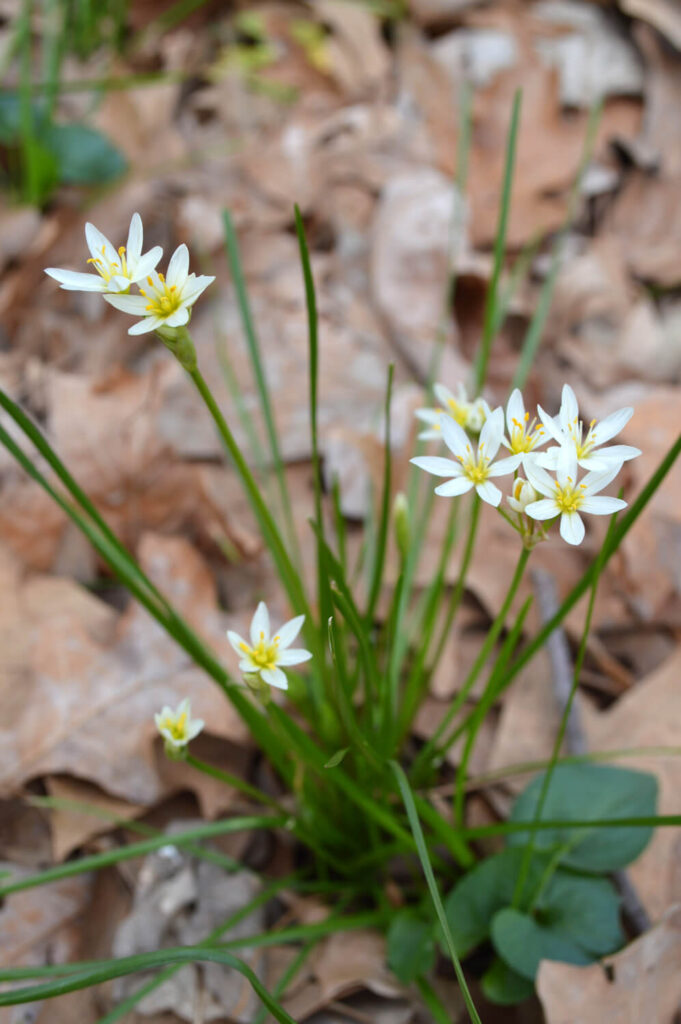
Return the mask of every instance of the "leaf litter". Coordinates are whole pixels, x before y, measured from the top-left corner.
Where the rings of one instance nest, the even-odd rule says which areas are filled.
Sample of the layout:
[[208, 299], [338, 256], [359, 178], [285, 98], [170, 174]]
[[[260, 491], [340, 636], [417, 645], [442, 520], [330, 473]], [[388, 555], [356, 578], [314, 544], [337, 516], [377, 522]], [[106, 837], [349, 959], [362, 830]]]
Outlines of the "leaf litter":
[[[406, 19], [383, 32], [368, 9], [329, 2], [305, 14], [323, 32], [296, 38], [294, 11], [285, 5], [253, 5], [271, 52], [262, 69], [245, 69], [230, 14], [219, 16], [214, 34], [202, 16], [165, 34], [152, 33], [121, 71], [140, 70], [148, 60], [185, 80], [105, 93], [94, 122], [125, 151], [132, 172], [120, 187], [90, 203], [87, 215], [113, 237], [134, 208], [142, 212], [151, 243], [169, 246], [186, 236], [206, 266], [226, 281], [220, 210], [233, 212], [300, 523], [310, 512], [308, 423], [299, 397], [306, 385], [305, 313], [292, 230], [291, 202], [298, 201], [309, 225], [321, 320], [320, 428], [327, 480], [349, 480], [343, 509], [353, 521], [364, 518], [380, 463], [380, 413], [387, 361], [396, 361], [395, 476], [403, 482], [413, 437], [412, 414], [438, 335], [447, 340], [441, 377], [453, 385], [469, 372], [491, 263], [512, 90], [523, 88], [523, 111], [509, 233], [512, 254], [562, 225], [582, 153], [589, 104], [605, 99], [591, 171], [529, 386], [544, 406], [554, 405], [565, 374], [596, 417], [629, 403], [638, 409], [623, 438], [645, 452], [630, 468], [625, 494], [637, 493], [677, 432], [681, 393], [679, 271], [674, 226], [678, 219], [680, 153], [676, 105], [681, 67], [678, 14], [670, 1], [618, 0], [625, 22], [601, 4], [415, 0]], [[74, 193], [63, 191], [46, 211], [2, 209], [0, 311], [3, 321], [2, 381], [40, 421], [68, 465], [116, 530], [229, 664], [223, 629], [243, 630], [255, 597], [277, 592], [253, 527], [211, 427], [201, 417], [178, 368], [143, 340], [127, 338], [110, 312], [73, 293], [57, 293], [41, 270], [54, 260], [80, 266], [83, 216]], [[151, 720], [159, 705], [190, 694], [194, 711], [210, 722], [211, 760], [239, 773], [251, 770], [254, 751], [229, 709], [140, 609], [125, 605], [59, 511], [3, 457], [0, 532], [3, 742], [2, 794], [16, 837], [11, 859], [33, 865], [12, 800], [37, 790], [133, 818], [191, 788], [206, 817], [231, 809], [235, 794], [162, 759]], [[580, 706], [591, 750], [676, 745], [679, 728], [677, 708], [681, 478], [675, 470], [603, 578]], [[367, 935], [350, 954], [357, 937], [324, 939], [292, 999], [318, 1024], [344, 1019], [339, 999], [354, 1018], [399, 1023], [415, 1018], [408, 1000], [384, 974], [379, 936]], [[540, 655], [502, 699], [473, 762], [479, 773], [546, 756], [557, 721], [548, 665]], [[499, 565], [512, 569], [513, 550], [488, 516], [469, 579], [464, 633], [451, 643], [418, 728], [427, 737], [466, 670], [475, 637], [498, 611], [504, 596]], [[243, 442], [216, 337], [221, 338], [248, 410], [257, 407], [233, 288], [228, 282], [195, 317], [196, 336], [207, 375]], [[604, 984], [601, 967], [542, 966], [539, 989], [549, 1023], [586, 1017], [584, 990], [601, 1021], [621, 982]], [[660, 830], [630, 874], [652, 918], [659, 920], [679, 893], [679, 830]], [[490, 398], [503, 398], [546, 270], [546, 246], [531, 266], [495, 348]], [[658, 964], [661, 992], [674, 992], [676, 913], [669, 910], [663, 924], [613, 959], [639, 978], [642, 962]], [[49, 815], [54, 860], [105, 841], [106, 824], [61, 808]], [[465, 200], [451, 185], [459, 148], [458, 105], [464, 81], [475, 85], [469, 177]], [[674, 812], [679, 759], [641, 756], [626, 763], [657, 773], [663, 811]], [[39, 958], [48, 955], [32, 927], [29, 892], [7, 901], [18, 939]], [[566, 593], [584, 565], [551, 543], [537, 557]], [[45, 903], [44, 933], [58, 935], [70, 913], [87, 912], [87, 884], [70, 908]], [[436, 519], [418, 586], [428, 585], [441, 536]], [[505, 801], [498, 788], [471, 802], [471, 820]], [[459, 275], [454, 313], [443, 313], [444, 288], [453, 269]], [[135, 27], [143, 32], [159, 9], [151, 0], [135, 10]], [[234, 997], [211, 992], [211, 1013], [230, 1011]], [[65, 114], [87, 109], [74, 92], [59, 99]], [[579, 637], [584, 604], [565, 623], [571, 640]], [[180, 1005], [169, 999], [147, 1009], [160, 1020]], [[67, 959], [76, 949], [59, 940], [48, 956]], [[310, 534], [301, 529], [305, 564], [315, 560]], [[613, 702], [611, 675], [631, 681]], [[83, 1022], [97, 1019], [90, 1003], [74, 1011]], [[603, 539], [596, 527], [587, 538], [592, 553]], [[75, 61], [66, 77], [84, 74]], [[102, 72], [94, 56], [86, 71]]]

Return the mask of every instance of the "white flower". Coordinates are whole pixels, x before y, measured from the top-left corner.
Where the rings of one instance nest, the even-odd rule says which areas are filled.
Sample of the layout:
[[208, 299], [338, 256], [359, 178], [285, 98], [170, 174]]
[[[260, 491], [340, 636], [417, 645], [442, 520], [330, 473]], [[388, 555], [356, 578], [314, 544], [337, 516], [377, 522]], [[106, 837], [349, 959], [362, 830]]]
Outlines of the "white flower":
[[147, 276], [145, 289], [140, 288], [140, 295], [105, 295], [105, 299], [117, 309], [144, 318], [127, 330], [130, 335], [137, 335], [167, 327], [174, 328], [186, 325], [190, 317], [190, 308], [209, 284], [216, 279], [212, 276], [197, 276], [189, 271], [189, 253], [186, 245], [181, 244], [171, 257], [166, 276], [153, 271]]
[[164, 706], [161, 712], [154, 716], [155, 724], [165, 741], [166, 749], [172, 753], [179, 753], [194, 738], [198, 735], [204, 726], [204, 721], [200, 719], [191, 719], [191, 710], [189, 698], [185, 698], [174, 711], [168, 706]]
[[590, 421], [588, 433], [583, 437], [583, 424], [579, 417], [578, 405], [573, 389], [567, 384], [563, 386], [561, 407], [557, 417], [552, 418], [539, 406], [538, 411], [545, 428], [558, 443], [558, 447], [552, 447], [542, 454], [540, 461], [546, 468], [555, 469], [558, 463], [560, 448], [567, 444], [574, 448], [579, 465], [588, 470], [603, 471], [616, 463], [620, 468], [622, 463], [640, 455], [641, 451], [633, 446], [617, 445], [600, 448], [621, 431], [633, 414], [633, 408], [625, 407], [611, 414], [599, 423], [595, 420]]
[[164, 252], [161, 247], [155, 246], [146, 254], [142, 255], [143, 229], [140, 215], [136, 213], [132, 215], [126, 247], [122, 246], [117, 251], [109, 240], [92, 224], [88, 222], [85, 227], [86, 240], [92, 256], [88, 261], [97, 273], [85, 273], [55, 268], [46, 268], [45, 272], [60, 283], [61, 288], [66, 290], [121, 293], [128, 291], [131, 284], [144, 279], [154, 270]]
[[444, 441], [458, 461], [445, 458], [424, 456], [411, 459], [412, 463], [434, 475], [453, 478], [435, 488], [435, 494], [446, 496], [460, 495], [474, 487], [480, 498], [496, 507], [501, 503], [502, 493], [492, 482], [490, 478], [506, 475], [514, 471], [521, 462], [522, 455], [514, 455], [494, 463], [494, 459], [500, 446], [504, 428], [503, 410], [499, 407], [488, 415], [481, 432], [476, 455], [472, 451], [470, 441], [461, 426], [444, 414], [441, 418], [441, 428]]
[[545, 497], [526, 506], [525, 514], [533, 519], [542, 521], [552, 519], [560, 515], [560, 535], [568, 544], [579, 545], [585, 536], [585, 527], [579, 512], [600, 515], [608, 515], [626, 507], [626, 502], [618, 498], [596, 495], [608, 485], [621, 469], [621, 463], [610, 463], [606, 470], [588, 473], [581, 482], [577, 482], [577, 462], [575, 449], [564, 447], [561, 452], [556, 469], [557, 479], [553, 479], [542, 467], [535, 463], [527, 463], [526, 472], [532, 486]]
[[429, 427], [418, 435], [418, 440], [439, 440], [442, 436], [440, 424], [441, 416], [445, 413], [452, 417], [460, 426], [474, 433], [479, 433], [489, 412], [489, 407], [484, 399], [480, 397], [472, 401], [468, 400], [465, 388], [460, 382], [457, 388], [458, 397], [454, 396], [446, 386], [440, 383], [436, 383], [433, 390], [441, 407], [431, 409], [425, 408], [416, 410], [415, 416]]
[[283, 690], [289, 689], [287, 679], [280, 666], [292, 666], [309, 660], [313, 654], [302, 648], [291, 649], [290, 645], [296, 639], [306, 616], [300, 615], [281, 626], [274, 636], [271, 636], [269, 613], [265, 603], [261, 601], [258, 606], [251, 622], [250, 631], [251, 644], [246, 643], [236, 632], [228, 631], [227, 636], [231, 645], [240, 656], [239, 669], [246, 674], [258, 674], [263, 681], [270, 685]]
[[535, 449], [547, 440], [543, 427], [537, 425], [537, 421], [534, 417], [530, 422], [530, 413], [525, 411], [524, 402], [520, 390], [516, 388], [512, 393], [507, 403], [506, 416], [508, 439], [502, 437], [502, 444], [514, 454], [522, 454], [524, 463]]
[[517, 477], [514, 482], [511, 495], [507, 497], [507, 501], [512, 510], [520, 515], [525, 512], [527, 506], [532, 503], [537, 501], [539, 496], [532, 485], [526, 480], [521, 477]]

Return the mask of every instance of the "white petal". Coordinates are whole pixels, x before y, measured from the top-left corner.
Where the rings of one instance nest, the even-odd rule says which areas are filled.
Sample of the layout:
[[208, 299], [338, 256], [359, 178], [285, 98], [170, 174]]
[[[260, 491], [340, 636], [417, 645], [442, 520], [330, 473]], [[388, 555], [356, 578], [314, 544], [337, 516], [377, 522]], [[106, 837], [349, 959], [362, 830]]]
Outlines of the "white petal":
[[93, 258], [99, 259], [103, 258], [110, 263], [118, 260], [118, 254], [111, 242], [91, 223], [87, 222], [85, 226], [85, 233], [87, 243]]
[[564, 487], [568, 484], [574, 485], [577, 480], [577, 468], [578, 464], [576, 447], [572, 440], [566, 440], [561, 447], [557, 457], [556, 466], [556, 474], [558, 482]]
[[205, 724], [203, 720], [199, 719], [195, 719], [190, 722], [186, 732], [186, 739], [189, 741], [196, 737], [203, 729]]
[[279, 649], [283, 651], [284, 649], [289, 647], [291, 643], [295, 640], [299, 633], [305, 620], [305, 615], [300, 615], [285, 623], [277, 632], [275, 637], [279, 643]]
[[554, 499], [546, 498], [529, 504], [524, 508], [527, 515], [536, 520], [547, 520], [555, 518], [560, 512]]
[[254, 663], [252, 659], [245, 657], [238, 664], [239, 671], [243, 673], [251, 673], [260, 671], [260, 666]]
[[434, 409], [423, 408], [415, 411], [415, 417], [425, 423], [437, 425], [439, 429], [441, 413]]
[[122, 275], [113, 275], [106, 284], [106, 292], [115, 294], [124, 292], [127, 293], [131, 283], [130, 279]]
[[289, 648], [285, 650], [280, 651], [277, 657], [277, 665], [290, 666], [305, 662], [309, 660], [313, 657], [312, 653], [304, 649]]
[[435, 440], [442, 441], [442, 434], [439, 428], [430, 428], [417, 434], [417, 439], [422, 441]]
[[193, 305], [202, 293], [211, 283], [215, 281], [215, 276], [202, 275], [198, 276], [191, 275], [192, 280], [188, 281], [186, 286], [182, 291], [182, 301], [187, 303], [187, 305]]
[[627, 503], [620, 499], [607, 496], [585, 497], [580, 506], [580, 510], [589, 514], [602, 515], [608, 515], [623, 509], [627, 507]]
[[97, 274], [71, 271], [58, 268], [45, 268], [45, 272], [54, 279], [60, 283], [61, 287], [65, 290], [96, 292], [102, 292], [106, 290], [107, 286], [106, 282]]
[[456, 399], [451, 391], [442, 383], [435, 383], [433, 387], [433, 392], [438, 401], [441, 406], [447, 407], [451, 401], [457, 405], [459, 400]]
[[583, 479], [581, 483], [585, 496], [589, 496], [597, 493], [605, 488], [617, 475], [621, 468], [621, 463], [617, 462], [609, 464], [605, 470], [594, 471], [587, 474]]
[[594, 454], [599, 460], [610, 460], [621, 463], [637, 457], [642, 454], [641, 450], [633, 446], [625, 445], [615, 445], [597, 450]]
[[166, 275], [166, 282], [169, 287], [174, 286], [181, 288], [186, 284], [189, 268], [189, 255], [187, 246], [183, 243], [176, 249], [171, 258], [168, 267]]
[[442, 414], [440, 421], [443, 439], [452, 453], [458, 456], [465, 457], [470, 450], [470, 442], [468, 437], [462, 427], [450, 416]]
[[177, 708], [175, 713], [178, 718], [184, 713], [189, 717], [191, 716], [191, 706], [189, 697], [185, 697], [179, 704]]
[[635, 410], [631, 407], [625, 407], [615, 412], [596, 424], [592, 433], [592, 437], [597, 445], [603, 444], [618, 434], [629, 421]]
[[461, 464], [452, 460], [445, 458], [433, 456], [419, 456], [411, 459], [410, 462], [420, 468], [434, 475], [441, 477], [452, 477], [461, 475], [462, 471]]
[[270, 640], [270, 621], [268, 609], [265, 603], [262, 600], [258, 605], [250, 626], [251, 645], [255, 646], [260, 642], [261, 638], [268, 644]]
[[487, 480], [482, 483], [475, 486], [476, 491], [479, 497], [484, 501], [497, 508], [502, 499], [502, 493], [498, 487], [489, 480]]
[[557, 423], [555, 419], [547, 414], [539, 404], [537, 408], [539, 417], [545, 429], [559, 444], [563, 443], [565, 439], [559, 423]]
[[228, 630], [226, 634], [229, 642], [233, 648], [242, 658], [244, 654], [244, 647], [248, 648], [249, 646], [240, 635], [233, 631]]
[[175, 327], [184, 326], [189, 320], [189, 310], [184, 306], [182, 306], [169, 316], [165, 318], [164, 322], [167, 327]]
[[585, 528], [582, 520], [577, 512], [561, 514], [560, 531], [561, 537], [568, 543], [572, 545], [579, 545], [583, 540], [585, 533]]
[[155, 246], [135, 262], [128, 261], [132, 281], [135, 282], [141, 281], [151, 274], [156, 267], [163, 254], [163, 249], [159, 246]]
[[528, 479], [534, 488], [540, 493], [548, 497], [554, 497], [556, 492], [555, 482], [537, 461], [526, 464], [525, 469]]
[[138, 295], [133, 295], [105, 294], [104, 297], [107, 302], [115, 308], [126, 313], [138, 316], [144, 316], [148, 302], [145, 297]]
[[130, 327], [127, 333], [134, 336], [152, 332], [163, 324], [163, 320], [154, 316], [149, 316]]
[[461, 495], [469, 490], [473, 487], [472, 481], [464, 476], [462, 476], [437, 486], [434, 493], [438, 495], [448, 497]]
[[575, 420], [579, 418], [579, 412], [577, 400], [573, 390], [569, 385], [565, 384], [562, 390], [562, 398], [559, 416], [560, 424], [563, 430], [567, 432], [569, 427]]
[[517, 454], [497, 461], [490, 466], [488, 472], [489, 477], [496, 477], [506, 475], [515, 471], [523, 460], [523, 454]]
[[499, 406], [493, 410], [487, 418], [481, 430], [478, 447], [478, 452], [483, 454], [489, 459], [493, 459], [499, 448], [504, 430], [504, 418], [503, 409]]
[[288, 682], [285, 673], [280, 669], [275, 667], [274, 669], [263, 669], [260, 674], [263, 680], [270, 685], [283, 690], [288, 690]]
[[553, 446], [546, 451], [535, 453], [528, 453], [534, 459], [534, 464], [544, 468], [555, 472], [557, 461], [560, 451], [560, 446]]
[[510, 434], [515, 426], [514, 420], [523, 425], [525, 412], [524, 403], [520, 389], [515, 388], [508, 400], [506, 412], [506, 424]]
[[141, 254], [143, 241], [143, 227], [140, 215], [136, 211], [131, 218], [126, 249], [126, 256], [129, 264], [138, 260]]

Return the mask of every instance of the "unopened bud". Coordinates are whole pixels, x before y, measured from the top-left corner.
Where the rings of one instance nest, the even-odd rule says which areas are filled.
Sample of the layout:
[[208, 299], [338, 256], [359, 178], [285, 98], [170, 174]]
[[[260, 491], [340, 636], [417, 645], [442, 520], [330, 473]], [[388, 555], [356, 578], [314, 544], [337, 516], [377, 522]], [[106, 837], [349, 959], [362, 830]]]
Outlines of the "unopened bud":
[[410, 546], [410, 533], [409, 510], [406, 496], [403, 492], [399, 492], [395, 498], [392, 511], [396, 542], [402, 561], [406, 560]]
[[537, 493], [531, 484], [525, 479], [519, 477], [514, 481], [512, 493], [507, 499], [508, 503], [512, 510], [519, 514], [523, 514], [527, 505], [538, 500]]

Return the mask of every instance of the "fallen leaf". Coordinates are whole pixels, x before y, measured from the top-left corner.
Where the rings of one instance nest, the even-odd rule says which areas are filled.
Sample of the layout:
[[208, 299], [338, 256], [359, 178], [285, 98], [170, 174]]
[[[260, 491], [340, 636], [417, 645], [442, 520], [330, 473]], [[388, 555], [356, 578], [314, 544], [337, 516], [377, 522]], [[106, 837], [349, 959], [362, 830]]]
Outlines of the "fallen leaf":
[[675, 1019], [681, 999], [681, 907], [677, 904], [668, 908], [661, 923], [613, 957], [608, 957], [605, 962], [582, 967], [544, 960], [540, 965], [537, 981], [537, 991], [546, 1015], [546, 1024], [632, 1024], [639, 1024], [643, 1020], [670, 1022]]

